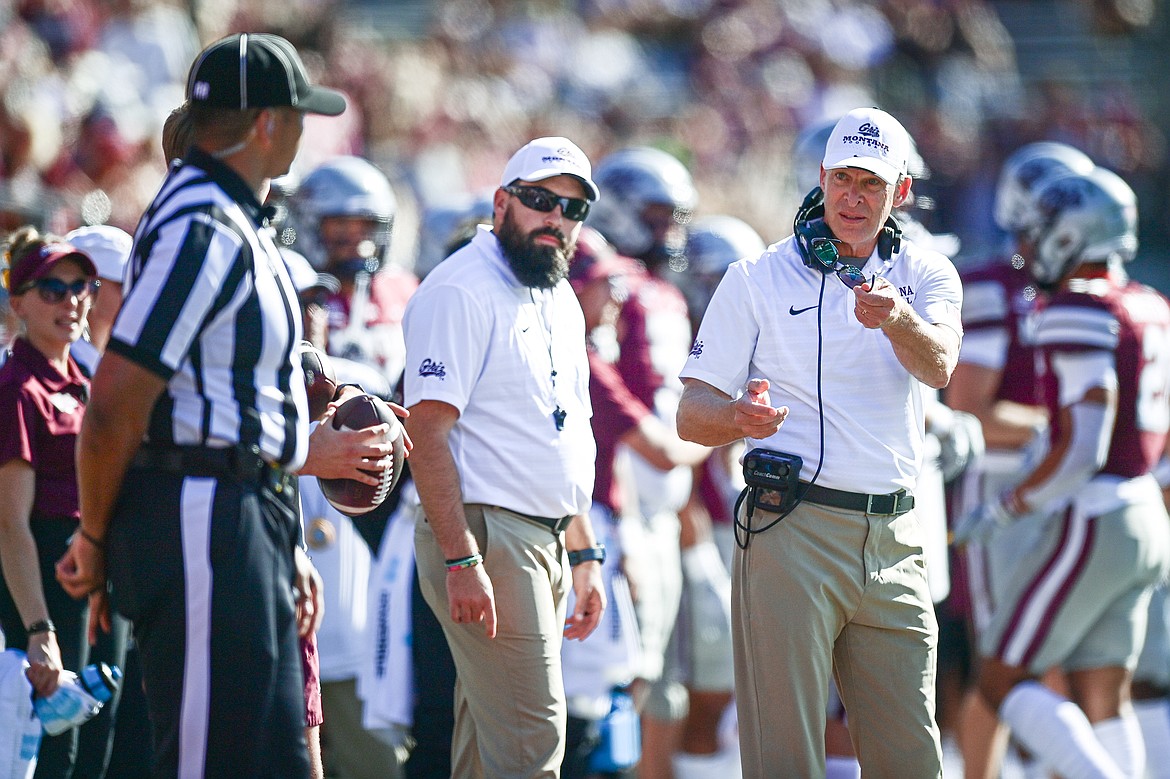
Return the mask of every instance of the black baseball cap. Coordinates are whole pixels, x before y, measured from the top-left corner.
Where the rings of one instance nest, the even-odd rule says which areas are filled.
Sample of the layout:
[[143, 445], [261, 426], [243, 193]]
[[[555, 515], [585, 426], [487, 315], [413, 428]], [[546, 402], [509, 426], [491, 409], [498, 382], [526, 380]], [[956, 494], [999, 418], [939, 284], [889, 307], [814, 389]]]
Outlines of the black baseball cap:
[[293, 45], [281, 36], [265, 33], [239, 33], [218, 40], [204, 49], [192, 64], [187, 85], [187, 98], [192, 104], [240, 110], [281, 106], [288, 106], [303, 112], [333, 116], [341, 114], [346, 109], [346, 99], [340, 92], [309, 83], [304, 65]]

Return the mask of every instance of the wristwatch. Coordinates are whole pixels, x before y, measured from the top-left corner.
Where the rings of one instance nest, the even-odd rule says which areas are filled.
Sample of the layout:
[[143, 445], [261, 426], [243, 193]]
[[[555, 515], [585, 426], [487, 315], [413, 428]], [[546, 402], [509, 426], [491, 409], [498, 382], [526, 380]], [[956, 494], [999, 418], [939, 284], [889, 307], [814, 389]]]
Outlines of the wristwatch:
[[606, 558], [606, 550], [604, 545], [598, 545], [579, 550], [569, 550], [568, 555], [570, 566], [575, 566], [580, 563], [592, 561], [604, 562]]

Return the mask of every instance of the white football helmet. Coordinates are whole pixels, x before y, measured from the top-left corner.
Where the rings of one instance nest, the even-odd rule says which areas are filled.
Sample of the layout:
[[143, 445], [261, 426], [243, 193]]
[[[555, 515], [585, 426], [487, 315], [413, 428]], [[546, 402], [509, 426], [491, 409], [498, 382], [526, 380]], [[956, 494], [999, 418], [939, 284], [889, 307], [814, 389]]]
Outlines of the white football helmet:
[[[681, 256], [685, 243], [685, 228], [698, 201], [698, 194], [689, 171], [679, 160], [666, 152], [650, 147], [633, 147], [614, 152], [603, 159], [592, 173], [602, 196], [593, 204], [586, 223], [597, 230], [623, 255], [644, 260], [651, 264]], [[656, 239], [655, 230], [642, 218], [645, 207], [657, 204], [674, 208], [673, 220], [679, 229], [668, 230], [665, 239]]]
[[[375, 272], [387, 259], [394, 219], [397, 211], [397, 200], [386, 176], [373, 163], [359, 157], [343, 156], [325, 162], [306, 176], [289, 200], [289, 207], [296, 232], [295, 249], [309, 259], [316, 269], [325, 269], [342, 264], [360, 264], [367, 272]], [[376, 223], [367, 241], [362, 241], [357, 250], [358, 257], [332, 257], [320, 234], [322, 219], [335, 216], [368, 218]]]
[[1043, 286], [1051, 287], [1061, 282], [1072, 269], [1084, 262], [1106, 263], [1132, 260], [1137, 250], [1137, 205], [1135, 193], [1119, 176], [1103, 168], [1096, 168], [1085, 175], [1075, 174], [1057, 177], [1041, 187], [1036, 197], [1036, 206], [1041, 223], [1037, 233], [1036, 257], [1029, 267], [1034, 278]]
[[1086, 175], [1096, 167], [1089, 157], [1074, 147], [1059, 142], [1043, 141], [1028, 144], [1018, 149], [1007, 159], [1002, 167], [995, 195], [993, 219], [999, 228], [1013, 234], [1023, 233], [1032, 240], [1039, 225], [1039, 215], [1036, 209], [1036, 197], [1043, 185], [1057, 176], [1072, 174]]
[[712, 215], [695, 220], [688, 233], [685, 253], [687, 260], [687, 270], [681, 287], [686, 297], [692, 318], [698, 319], [705, 310], [710, 299], [729, 265], [745, 257], [757, 257], [765, 251], [766, 245], [759, 235], [750, 225], [736, 217], [725, 215]]

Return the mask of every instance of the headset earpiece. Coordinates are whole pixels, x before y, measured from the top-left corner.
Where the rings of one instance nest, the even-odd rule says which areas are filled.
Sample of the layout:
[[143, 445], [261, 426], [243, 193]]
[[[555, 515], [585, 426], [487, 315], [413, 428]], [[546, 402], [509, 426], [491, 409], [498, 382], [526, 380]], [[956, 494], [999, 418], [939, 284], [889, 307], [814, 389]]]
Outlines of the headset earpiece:
[[900, 225], [892, 214], [886, 222], [878, 236], [878, 242], [877, 246], [879, 258], [887, 262], [895, 253], [899, 252], [901, 247], [902, 231]]
[[[805, 265], [826, 274], [834, 271], [836, 264], [836, 251], [831, 242], [836, 239], [824, 220], [824, 193], [818, 185], [806, 195], [794, 218], [793, 229], [799, 253]], [[834, 250], [826, 253], [826, 247]]]

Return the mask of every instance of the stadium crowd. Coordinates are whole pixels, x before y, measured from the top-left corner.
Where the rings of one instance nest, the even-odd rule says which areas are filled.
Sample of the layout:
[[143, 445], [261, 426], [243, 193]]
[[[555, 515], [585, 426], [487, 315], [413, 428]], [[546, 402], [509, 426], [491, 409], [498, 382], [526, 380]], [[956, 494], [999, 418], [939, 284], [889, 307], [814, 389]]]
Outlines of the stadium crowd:
[[[271, 31], [287, 37], [303, 56], [312, 80], [346, 94], [349, 109], [339, 116], [309, 115], [291, 172], [272, 181], [275, 235], [302, 300], [306, 339], [335, 358], [339, 379], [401, 404], [407, 344], [403, 315], [421, 280], [492, 222], [494, 193], [511, 155], [534, 137], [568, 136], [590, 159], [601, 194], [580, 233], [568, 278], [584, 310], [599, 468], [590, 515], [601, 557], [608, 612], [586, 642], [566, 642], [563, 654], [568, 733], [561, 776], [732, 777], [740, 772], [731, 677], [733, 504], [743, 486], [737, 444], [707, 448], [681, 440], [673, 427], [682, 387], [677, 377], [716, 285], [729, 264], [792, 234], [792, 216], [811, 186], [801, 142], [813, 141], [812, 166], [821, 162], [827, 131], [840, 116], [860, 105], [879, 105], [903, 121], [912, 143], [913, 198], [895, 213], [916, 228], [906, 235], [939, 248], [962, 272], [965, 382], [996, 363], [986, 330], [1005, 326], [969, 307], [989, 304], [988, 279], [978, 274], [1006, 250], [1030, 261], [1038, 224], [1005, 221], [1000, 205], [1012, 193], [1019, 213], [1036, 207], [1043, 188], [1020, 172], [1021, 150], [1054, 140], [1090, 161], [1061, 171], [1086, 177], [1103, 168], [1123, 177], [1145, 219], [1164, 228], [1165, 138], [1130, 88], [1080, 89], [1072, 79], [1021, 74], [1008, 32], [989, 1], [582, 0], [579, 3], [454, 0], [429, 7], [425, 24], [375, 35], [354, 24], [363, 7], [342, 0], [17, 0], [0, 8], [0, 233], [28, 226], [58, 236], [97, 224], [133, 232], [170, 164], [163, 120], [188, 97], [187, 71], [205, 43], [242, 29]], [[305, 543], [324, 580], [326, 615], [319, 633], [325, 776], [447, 776], [452, 772], [453, 704], [462, 695], [438, 624], [413, 572], [416, 521], [425, 516], [412, 480], [407, 477], [381, 510], [358, 518], [342, 516], [322, 497], [314, 477], [300, 478]], [[931, 597], [940, 616], [938, 722], [949, 754], [962, 750], [969, 776], [996, 776], [1004, 747], [993, 739], [996, 712], [973, 712], [980, 642], [990, 625], [972, 591], [970, 551], [992, 553], [977, 534], [947, 550], [947, 528], [993, 500], [990, 492], [972, 500], [973, 479], [986, 449], [1028, 449], [1006, 439], [986, 403], [948, 391], [926, 412], [929, 468], [920, 481], [918, 514], [934, 512], [928, 555]], [[1169, 664], [1162, 598], [1152, 601], [1149, 628], [1154, 655], [1143, 655], [1135, 697], [1150, 702], [1142, 731], [1166, 736], [1157, 744], [1146, 735], [1147, 776], [1170, 767]], [[829, 776], [859, 776], [840, 699], [829, 705], [825, 735]], [[109, 777], [145, 775], [146, 742], [118, 735], [81, 749], [110, 750]], [[0, 290], [0, 346], [7, 348], [27, 326]], [[1127, 35], [1149, 23], [1095, 4], [1107, 34]], [[144, 727], [141, 695], [123, 693], [126, 734]], [[1014, 762], [1053, 769], [1026, 739], [1009, 753]], [[98, 300], [117, 284], [95, 253]], [[1054, 689], [1077, 698], [1076, 674], [1045, 678]], [[1046, 414], [1011, 423], [1032, 433], [1045, 427]], [[1013, 468], [1036, 466], [1045, 452], [1026, 451]], [[1086, 708], [1094, 723], [1118, 715]]]

